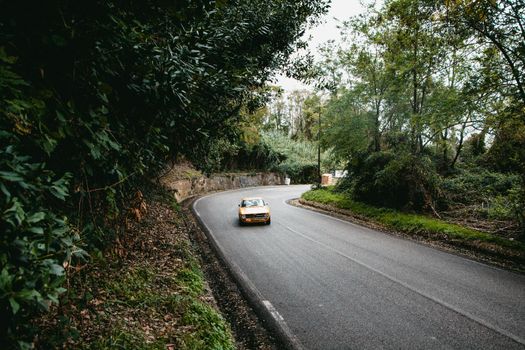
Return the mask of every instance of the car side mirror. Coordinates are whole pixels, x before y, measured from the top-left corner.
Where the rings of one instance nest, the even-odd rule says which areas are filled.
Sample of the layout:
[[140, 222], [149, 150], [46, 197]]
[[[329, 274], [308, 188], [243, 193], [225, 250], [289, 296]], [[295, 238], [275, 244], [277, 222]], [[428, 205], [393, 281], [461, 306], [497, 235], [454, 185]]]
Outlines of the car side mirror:
[[240, 207], [240, 204], [237, 205]]
[[265, 205], [269, 205], [269, 202], [265, 202]]

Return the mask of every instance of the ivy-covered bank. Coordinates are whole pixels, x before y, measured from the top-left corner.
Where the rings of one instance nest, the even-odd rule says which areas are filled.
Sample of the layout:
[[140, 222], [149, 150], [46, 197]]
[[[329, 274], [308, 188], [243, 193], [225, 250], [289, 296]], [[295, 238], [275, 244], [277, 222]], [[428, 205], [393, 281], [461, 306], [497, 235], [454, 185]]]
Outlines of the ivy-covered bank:
[[35, 330], [29, 320], [40, 312], [45, 312], [71, 292], [67, 283], [69, 276], [82, 266], [90, 266], [99, 252], [111, 249], [112, 243], [123, 239], [126, 224], [140, 216], [142, 198], [139, 190], [143, 184], [160, 174], [168, 160], [183, 156], [208, 172], [216, 163], [214, 150], [226, 141], [239, 139], [240, 112], [256, 109], [264, 99], [261, 88], [275, 69], [284, 67], [290, 74], [305, 66], [291, 64], [288, 58], [300, 43], [298, 39], [307, 26], [326, 10], [326, 0], [269, 1], [257, 0], [186, 0], [173, 2], [100, 0], [87, 2], [22, 0], [18, 1], [1, 1], [0, 24], [0, 297], [0, 347], [4, 349], [29, 347]]

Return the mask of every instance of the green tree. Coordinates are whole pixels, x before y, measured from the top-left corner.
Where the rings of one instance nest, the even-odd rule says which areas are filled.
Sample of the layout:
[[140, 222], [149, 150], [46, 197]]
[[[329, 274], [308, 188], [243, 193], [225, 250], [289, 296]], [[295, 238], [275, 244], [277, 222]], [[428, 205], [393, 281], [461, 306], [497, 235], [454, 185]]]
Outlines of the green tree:
[[297, 66], [288, 58], [301, 43], [299, 39], [308, 24], [326, 10], [326, 0], [273, 1], [249, 0], [218, 1], [206, 0], [166, 2], [153, 0], [130, 2], [111, 1], [73, 2], [58, 0], [47, 2], [25, 0], [20, 2], [1, 1], [0, 22], [0, 153], [1, 227], [3, 235], [0, 245], [0, 347], [5, 348], [21, 343], [27, 318], [40, 308], [57, 301], [66, 268], [78, 263], [73, 254], [78, 244], [88, 251], [104, 247], [122, 232], [118, 225], [130, 202], [130, 197], [143, 182], [157, 175], [169, 159], [182, 155], [205, 169], [218, 162], [208, 156], [222, 143], [230, 145], [240, 137], [238, 125], [244, 107], [253, 112], [261, 103], [260, 92], [274, 70], [284, 68], [291, 71]]
[[498, 70], [505, 82], [505, 86], [510, 86], [507, 92], [513, 94], [525, 106], [525, 4], [521, 1], [510, 0], [488, 1], [471, 1], [445, 0], [447, 19], [452, 26], [464, 30], [469, 30], [484, 43], [488, 43], [500, 53], [501, 62]]

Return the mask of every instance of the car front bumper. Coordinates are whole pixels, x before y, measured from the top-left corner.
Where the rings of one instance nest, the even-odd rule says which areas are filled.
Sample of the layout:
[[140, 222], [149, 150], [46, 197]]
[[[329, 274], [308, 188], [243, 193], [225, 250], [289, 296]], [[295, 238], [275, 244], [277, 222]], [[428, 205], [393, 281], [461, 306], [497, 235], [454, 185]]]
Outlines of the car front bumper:
[[270, 220], [270, 216], [264, 217], [250, 217], [242, 218], [240, 215], [239, 217], [239, 221], [242, 223], [265, 223], [269, 221]]

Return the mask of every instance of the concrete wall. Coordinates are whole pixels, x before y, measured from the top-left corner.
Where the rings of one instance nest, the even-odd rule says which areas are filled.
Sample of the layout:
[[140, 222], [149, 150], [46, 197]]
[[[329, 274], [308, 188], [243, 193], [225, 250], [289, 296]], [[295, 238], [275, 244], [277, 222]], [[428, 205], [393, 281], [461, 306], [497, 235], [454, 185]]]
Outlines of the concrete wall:
[[189, 197], [194, 195], [198, 195], [213, 191], [217, 191], [248, 187], [268, 185], [280, 185], [284, 184], [284, 179], [280, 174], [274, 173], [257, 173], [253, 174], [224, 174], [212, 175], [211, 177], [203, 176], [187, 179], [174, 179], [169, 176], [164, 177], [160, 179], [161, 184], [174, 193], [176, 200], [180, 202]]

